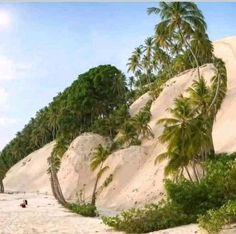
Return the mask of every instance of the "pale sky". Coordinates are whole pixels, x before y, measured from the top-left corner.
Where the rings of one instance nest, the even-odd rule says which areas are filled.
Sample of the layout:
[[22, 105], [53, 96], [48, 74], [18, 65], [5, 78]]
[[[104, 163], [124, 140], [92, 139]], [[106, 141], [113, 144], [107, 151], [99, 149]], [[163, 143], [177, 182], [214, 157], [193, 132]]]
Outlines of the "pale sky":
[[[38, 110], [48, 104], [57, 93], [64, 90], [80, 74], [92, 67], [102, 64], [112, 64], [126, 73], [126, 63], [133, 49], [142, 43], [146, 37], [153, 35], [154, 25], [160, 21], [157, 15], [147, 16], [146, 8], [157, 5], [157, 3], [41, 3], [18, 3], [6, 4], [0, 3], [0, 10], [0, 134], [0, 149], [20, 130]], [[209, 36], [213, 40], [236, 35], [236, 3], [199, 3], [198, 5], [205, 16], [208, 27]]]

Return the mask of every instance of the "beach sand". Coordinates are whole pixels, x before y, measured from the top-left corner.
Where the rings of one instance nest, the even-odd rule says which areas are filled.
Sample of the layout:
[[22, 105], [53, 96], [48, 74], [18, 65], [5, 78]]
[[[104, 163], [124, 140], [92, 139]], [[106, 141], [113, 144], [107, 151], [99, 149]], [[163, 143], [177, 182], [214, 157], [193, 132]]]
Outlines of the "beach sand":
[[[37, 234], [41, 233], [48, 234], [58, 233], [63, 234], [80, 234], [111, 233], [115, 233], [110, 228], [101, 223], [101, 218], [91, 218], [83, 217], [79, 215], [72, 213], [58, 204], [56, 200], [52, 196], [48, 195], [32, 193], [17, 193], [15, 194], [0, 194], [0, 234]], [[28, 200], [28, 204], [27, 208], [21, 208], [20, 204], [24, 198]]]

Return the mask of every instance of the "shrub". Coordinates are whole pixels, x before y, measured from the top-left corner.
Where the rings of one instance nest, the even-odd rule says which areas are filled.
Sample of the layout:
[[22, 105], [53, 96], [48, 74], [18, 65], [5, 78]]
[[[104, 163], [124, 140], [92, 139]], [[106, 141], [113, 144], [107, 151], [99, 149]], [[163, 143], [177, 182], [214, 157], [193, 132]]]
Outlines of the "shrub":
[[224, 225], [236, 222], [236, 200], [232, 201], [229, 201], [220, 208], [216, 210], [209, 210], [207, 213], [207, 214], [200, 216], [200, 218], [198, 220], [200, 226], [205, 229], [210, 233], [217, 233], [221, 230]]
[[113, 175], [111, 173], [105, 180], [103, 184], [104, 187], [106, 187], [111, 183], [113, 179]]
[[83, 216], [90, 217], [94, 217], [98, 215], [98, 213], [95, 205], [93, 205], [89, 203], [78, 204], [74, 203], [70, 203], [66, 205], [66, 209], [67, 208], [73, 212], [79, 214]]
[[121, 231], [125, 231], [127, 233], [145, 233], [176, 226], [186, 224], [193, 222], [190, 216], [184, 214], [179, 206], [172, 203], [166, 202], [162, 202], [157, 205], [153, 204], [146, 205], [144, 208], [138, 209], [133, 208], [123, 212], [121, 214], [114, 217], [103, 217], [102, 219], [104, 223], [115, 228], [116, 229]]
[[[167, 201], [163, 201], [158, 204], [150, 204], [140, 209], [131, 209], [123, 212], [119, 215], [114, 217], [103, 217], [103, 222], [108, 225], [113, 227], [118, 230], [124, 231], [130, 233], [144, 233], [191, 223], [196, 222], [200, 214], [201, 218], [199, 220], [202, 227], [206, 228], [211, 234], [214, 227], [217, 231], [225, 224], [236, 222], [236, 160], [235, 154], [230, 155], [219, 155], [213, 160], [208, 161], [204, 166], [207, 172], [207, 174], [198, 182], [191, 182], [185, 179], [175, 182], [168, 180], [165, 181], [165, 186], [167, 193]], [[214, 222], [219, 222], [217, 227]], [[231, 200], [235, 202], [228, 202]], [[206, 214], [206, 216], [201, 216]]]

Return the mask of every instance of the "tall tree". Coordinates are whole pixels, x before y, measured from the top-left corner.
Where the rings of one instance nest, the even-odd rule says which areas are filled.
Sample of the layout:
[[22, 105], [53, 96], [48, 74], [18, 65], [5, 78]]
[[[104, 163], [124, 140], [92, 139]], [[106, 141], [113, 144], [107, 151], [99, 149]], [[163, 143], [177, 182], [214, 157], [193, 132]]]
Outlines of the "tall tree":
[[190, 50], [196, 64], [198, 73], [198, 77], [200, 78], [199, 62], [192, 48], [190, 43], [192, 35], [197, 31], [195, 30], [205, 32], [206, 28], [206, 24], [204, 20], [204, 17], [201, 12], [198, 8], [196, 4], [192, 2], [160, 2], [159, 8], [151, 7], [153, 8], [148, 8], [148, 14], [154, 13], [160, 15], [162, 21], [156, 26], [156, 37], [160, 37], [163, 41], [173, 37], [174, 34], [179, 34], [182, 41], [185, 45], [188, 50]]

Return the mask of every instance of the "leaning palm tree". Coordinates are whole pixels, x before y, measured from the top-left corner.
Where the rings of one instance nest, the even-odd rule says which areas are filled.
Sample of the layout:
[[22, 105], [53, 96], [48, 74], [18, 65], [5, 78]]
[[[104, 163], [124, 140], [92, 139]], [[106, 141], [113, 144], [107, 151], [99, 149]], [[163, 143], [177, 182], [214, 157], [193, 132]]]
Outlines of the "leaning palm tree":
[[96, 193], [98, 182], [102, 175], [109, 167], [107, 166], [103, 167], [105, 161], [111, 152], [109, 148], [104, 148], [100, 143], [93, 153], [92, 156], [90, 163], [90, 167], [92, 171], [95, 171], [99, 167], [95, 182], [93, 191], [92, 196], [91, 204], [95, 205], [96, 199]]
[[199, 62], [194, 52], [191, 47], [189, 40], [193, 34], [196, 30], [201, 31], [206, 31], [206, 24], [204, 20], [204, 17], [201, 12], [198, 8], [196, 4], [192, 2], [162, 2], [159, 4], [159, 8], [151, 7], [153, 8], [148, 8], [148, 14], [154, 13], [160, 15], [162, 21], [156, 26], [156, 37], [162, 38], [162, 41], [166, 39], [167, 40], [172, 37], [175, 33], [179, 34], [182, 42], [184, 43], [186, 48], [190, 51], [195, 61], [197, 67], [198, 73], [198, 77], [200, 78]]
[[62, 192], [62, 191], [57, 174], [58, 171], [60, 167], [61, 159], [61, 158], [67, 149], [68, 147], [68, 145], [65, 139], [66, 138], [60, 137], [57, 141], [49, 158], [48, 159], [49, 169], [48, 167], [48, 172], [50, 175], [50, 179], [52, 191], [54, 196], [58, 201], [60, 204], [64, 205], [68, 204], [67, 203]]

